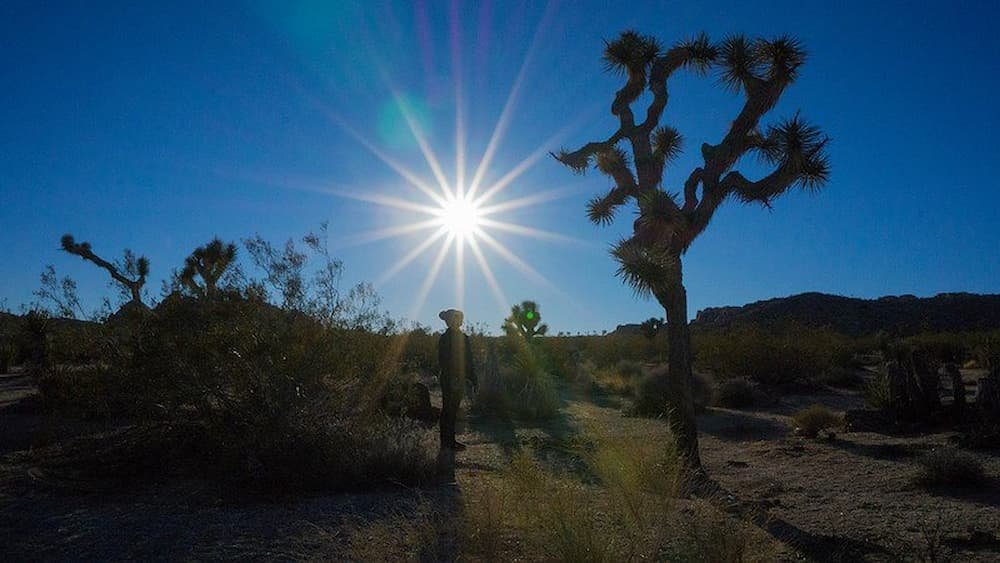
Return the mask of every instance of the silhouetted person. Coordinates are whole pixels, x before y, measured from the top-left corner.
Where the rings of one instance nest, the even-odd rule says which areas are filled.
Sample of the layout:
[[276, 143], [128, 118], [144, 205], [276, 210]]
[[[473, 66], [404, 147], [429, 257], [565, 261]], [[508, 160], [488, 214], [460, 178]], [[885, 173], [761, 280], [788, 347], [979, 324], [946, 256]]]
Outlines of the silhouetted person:
[[457, 413], [464, 394], [464, 387], [466, 379], [475, 386], [476, 380], [473, 368], [471, 344], [468, 337], [460, 329], [464, 316], [462, 312], [454, 309], [449, 309], [439, 313], [439, 317], [446, 322], [448, 328], [439, 339], [438, 353], [443, 403], [440, 419], [440, 437], [442, 450], [464, 450], [465, 446], [455, 440], [455, 426]]

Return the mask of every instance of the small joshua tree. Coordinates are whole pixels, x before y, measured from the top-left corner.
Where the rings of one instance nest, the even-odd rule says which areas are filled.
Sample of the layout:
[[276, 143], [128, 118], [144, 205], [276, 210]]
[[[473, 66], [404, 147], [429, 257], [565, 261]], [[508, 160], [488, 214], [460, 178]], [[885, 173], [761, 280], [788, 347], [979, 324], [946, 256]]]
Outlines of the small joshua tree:
[[646, 320], [640, 326], [640, 330], [645, 337], [650, 340], [654, 339], [663, 325], [663, 323], [661, 319], [653, 317]]
[[91, 262], [108, 272], [114, 281], [118, 282], [130, 296], [130, 303], [145, 307], [142, 301], [141, 290], [145, 283], [149, 270], [149, 260], [144, 256], [137, 256], [129, 249], [125, 249], [122, 263], [114, 264], [105, 260], [93, 253], [90, 243], [85, 241], [77, 243], [71, 234], [64, 234], [61, 239], [61, 246], [64, 251], [79, 256], [83, 259]]
[[[607, 138], [553, 156], [579, 174], [593, 166], [615, 182], [607, 195], [593, 199], [588, 206], [588, 217], [597, 224], [609, 224], [621, 206], [633, 201], [639, 208], [632, 235], [618, 242], [610, 252], [619, 264], [618, 275], [641, 295], [654, 297], [666, 310], [672, 407], [670, 421], [690, 465], [700, 466], [693, 405], [691, 400], [692, 358], [686, 296], [682, 272], [682, 258], [693, 241], [705, 230], [720, 205], [729, 198], [770, 207], [773, 200], [793, 187], [818, 188], [827, 181], [829, 166], [824, 149], [828, 138], [797, 116], [760, 129], [760, 119], [776, 105], [786, 88], [795, 81], [807, 56], [798, 41], [792, 38], [750, 39], [738, 34], [713, 44], [704, 33], [664, 51], [656, 39], [628, 30], [606, 45], [604, 59], [607, 69], [623, 75], [626, 79], [609, 108], [618, 121], [618, 129]], [[667, 81], [680, 69], [702, 74], [716, 70], [723, 86], [746, 99], [721, 141], [701, 144], [702, 165], [695, 167], [677, 192], [662, 184], [664, 168], [682, 152], [681, 133], [660, 122], [668, 100]], [[769, 173], [753, 181], [734, 168], [744, 156], [755, 156], [772, 167]], [[647, 89], [651, 99], [644, 119], [637, 123], [632, 106]], [[631, 150], [631, 155], [618, 145], [624, 142]]]
[[[205, 245], [197, 248], [186, 258], [184, 267], [179, 275], [179, 281], [181, 285], [195, 295], [200, 297], [213, 298], [217, 296], [219, 281], [235, 260], [237, 249], [234, 243], [223, 243], [219, 238], [215, 238]], [[200, 277], [201, 283], [197, 282]]]
[[512, 306], [510, 316], [505, 319], [503, 326], [506, 333], [519, 335], [523, 337], [527, 340], [530, 340], [536, 336], [543, 336], [547, 333], [548, 327], [545, 323], [540, 324], [541, 316], [537, 305], [534, 301], [526, 300], [520, 304]]

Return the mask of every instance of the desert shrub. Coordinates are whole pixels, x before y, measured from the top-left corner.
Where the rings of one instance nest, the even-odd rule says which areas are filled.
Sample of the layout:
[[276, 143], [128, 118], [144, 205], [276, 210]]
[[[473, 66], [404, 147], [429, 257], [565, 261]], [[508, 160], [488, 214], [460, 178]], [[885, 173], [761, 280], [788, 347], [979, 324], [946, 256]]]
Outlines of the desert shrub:
[[501, 374], [495, 352], [490, 352], [487, 356], [487, 360], [477, 376], [478, 382], [474, 394], [470, 397], [471, 411], [489, 417], [508, 418], [512, 413], [510, 392], [508, 388], [507, 383]]
[[135, 423], [181, 425], [198, 437], [195, 456], [213, 475], [266, 489], [303, 488], [337, 488], [369, 484], [389, 479], [415, 483], [428, 479], [434, 469], [424, 431], [412, 422], [384, 415], [386, 394], [405, 385], [392, 358], [384, 356], [386, 337], [361, 330], [330, 328], [300, 313], [278, 309], [263, 302], [237, 298], [208, 301], [177, 297], [166, 300], [127, 340], [127, 345], [108, 344], [101, 361], [90, 367], [48, 369], [39, 384], [46, 407], [94, 416], [131, 418]]
[[509, 370], [502, 371], [506, 376], [515, 415], [529, 419], [542, 419], [554, 417], [558, 412], [560, 404], [558, 392], [553, 377], [544, 370], [544, 363], [535, 350], [529, 347], [525, 347], [518, 351], [512, 359]]
[[956, 486], [957, 487], [978, 485], [985, 481], [985, 474], [981, 463], [977, 457], [952, 446], [937, 447], [917, 459], [918, 468], [913, 478], [914, 484], [927, 488]]
[[615, 366], [615, 370], [624, 378], [634, 379], [643, 376], [643, 369], [641, 363], [636, 361], [623, 359], [618, 361]]
[[715, 389], [715, 385], [712, 377], [700, 371], [694, 371], [691, 386], [692, 399], [694, 408], [696, 413], [700, 413], [704, 412], [706, 408], [714, 402]]
[[762, 329], [742, 327], [723, 332], [703, 333], [696, 338], [694, 344], [696, 365], [715, 374], [722, 379], [734, 377], [746, 378], [764, 384], [774, 385], [810, 381], [835, 366], [846, 366], [851, 364], [853, 357], [853, 349], [848, 338], [831, 331], [801, 327], [789, 327], [766, 331]]
[[961, 363], [969, 354], [969, 349], [973, 336], [969, 334], [953, 333], [922, 333], [902, 340], [900, 344], [920, 353], [930, 360], [937, 364], [946, 363]]
[[[648, 371], [634, 384], [632, 402], [628, 414], [640, 416], [658, 417], [665, 414], [672, 407], [671, 398], [673, 393], [668, 366], [664, 364]], [[713, 393], [711, 380], [705, 375], [695, 372], [690, 383], [691, 398], [696, 412], [703, 412], [712, 400]]]
[[831, 387], [852, 389], [862, 385], [865, 381], [861, 374], [854, 367], [834, 366], [827, 369], [818, 376], [817, 382]]
[[880, 371], [873, 376], [864, 386], [864, 395], [866, 404], [871, 407], [878, 410], [888, 410], [893, 406], [892, 404], [889, 379], [886, 373]]
[[529, 343], [517, 336], [505, 336], [498, 341], [497, 351], [488, 352], [486, 365], [479, 376], [479, 383], [472, 399], [472, 410], [483, 415], [504, 417], [509, 416], [531, 420], [546, 419], [557, 415], [561, 403], [554, 378], [545, 370], [545, 357], [538, 347]]
[[715, 404], [722, 407], [737, 409], [752, 406], [755, 402], [755, 391], [753, 386], [748, 380], [742, 379], [729, 379], [721, 382], [715, 392]]
[[795, 422], [797, 431], [802, 435], [808, 437], [814, 437], [818, 436], [820, 432], [842, 426], [842, 417], [838, 415], [826, 407], [816, 404], [796, 412], [792, 417], [793, 421]]

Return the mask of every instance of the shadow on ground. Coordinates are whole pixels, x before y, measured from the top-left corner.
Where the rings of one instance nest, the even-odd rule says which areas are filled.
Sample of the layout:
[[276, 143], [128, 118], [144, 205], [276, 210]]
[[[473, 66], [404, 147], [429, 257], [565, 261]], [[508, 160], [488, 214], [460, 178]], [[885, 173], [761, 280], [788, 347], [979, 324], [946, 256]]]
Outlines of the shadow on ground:
[[789, 434], [790, 428], [786, 425], [772, 419], [740, 411], [721, 409], [711, 409], [698, 419], [699, 430], [721, 440], [730, 441], [747, 441], [779, 439]]

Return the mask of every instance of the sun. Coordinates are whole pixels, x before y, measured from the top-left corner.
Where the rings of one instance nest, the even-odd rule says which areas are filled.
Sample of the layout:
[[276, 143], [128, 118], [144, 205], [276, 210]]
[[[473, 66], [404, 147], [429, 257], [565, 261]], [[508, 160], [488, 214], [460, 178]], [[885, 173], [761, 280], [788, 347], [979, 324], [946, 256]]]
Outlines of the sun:
[[[378, 190], [323, 187], [324, 192], [406, 212], [413, 219], [344, 237], [339, 242], [340, 247], [402, 237], [412, 239], [412, 247], [398, 258], [392, 258], [384, 272], [374, 280], [374, 286], [380, 287], [428, 252], [433, 256], [422, 281], [413, 287], [411, 318], [419, 314], [448, 257], [452, 257], [454, 265], [454, 307], [463, 308], [468, 265], [477, 266], [485, 284], [495, 298], [498, 312], [506, 314], [510, 303], [492, 269], [497, 259], [534, 282], [557, 292], [558, 288], [503, 243], [502, 236], [518, 236], [540, 241], [581, 244], [586, 242], [556, 232], [505, 220], [507, 214], [573, 195], [573, 190], [565, 187], [543, 189], [539, 186], [523, 186], [531, 194], [513, 198], [504, 191], [517, 184], [527, 170], [547, 156], [571, 130], [581, 125], [580, 121], [568, 125], [545, 140], [509, 169], [497, 170], [492, 165], [509, 125], [528, 63], [542, 33], [544, 17], [536, 29], [527, 52], [485, 147], [475, 166], [468, 167], [464, 85], [461, 72], [455, 72], [454, 170], [446, 172], [432, 147], [423, 123], [413, 111], [413, 105], [384, 68], [379, 73], [404, 125], [409, 129], [428, 169], [421, 174], [412, 169], [352, 126], [345, 118], [317, 98], [313, 100], [334, 123], [397, 174], [402, 181], [385, 186]], [[452, 63], [461, 70], [461, 50], [452, 44]], [[387, 190], [402, 192], [405, 196], [390, 194]]]
[[482, 223], [483, 217], [480, 206], [472, 198], [462, 195], [448, 198], [440, 204], [440, 208], [437, 212], [440, 225], [445, 229], [447, 233], [463, 241], [479, 233]]

